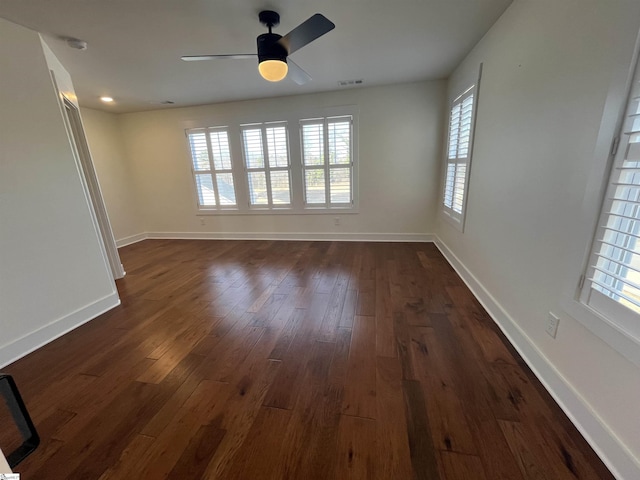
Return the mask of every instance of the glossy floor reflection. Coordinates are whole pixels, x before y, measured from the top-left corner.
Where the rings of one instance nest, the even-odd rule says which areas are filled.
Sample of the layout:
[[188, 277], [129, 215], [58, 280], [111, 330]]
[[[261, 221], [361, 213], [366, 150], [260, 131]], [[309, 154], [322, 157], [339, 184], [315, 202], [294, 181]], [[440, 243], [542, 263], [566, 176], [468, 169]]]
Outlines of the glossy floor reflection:
[[18, 468], [25, 478], [40, 479], [339, 479], [600, 479], [613, 478], [523, 363], [433, 244], [330, 242], [223, 241], [148, 240], [120, 249], [127, 276], [118, 283], [122, 305], [13, 364], [5, 370], [15, 375], [42, 438], [42, 446]]

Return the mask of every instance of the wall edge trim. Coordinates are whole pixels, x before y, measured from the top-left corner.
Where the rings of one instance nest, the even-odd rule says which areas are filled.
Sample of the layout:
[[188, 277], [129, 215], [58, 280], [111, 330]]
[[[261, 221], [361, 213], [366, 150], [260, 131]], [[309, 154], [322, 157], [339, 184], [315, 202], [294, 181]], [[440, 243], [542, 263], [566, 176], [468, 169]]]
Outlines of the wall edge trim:
[[121, 238], [116, 241], [116, 245], [118, 248], [122, 247], [145, 240], [147, 237], [147, 233], [143, 232], [143, 233], [136, 234]]
[[145, 238], [152, 239], [200, 239], [223, 240], [289, 240], [312, 241], [354, 241], [377, 242], [415, 242], [430, 243], [434, 241], [436, 235], [425, 233], [356, 233], [292, 232], [283, 233], [269, 232], [147, 232]]
[[92, 320], [115, 307], [121, 304], [117, 291], [114, 292], [55, 320], [7, 344], [0, 346], [0, 369], [16, 361], [80, 326]]

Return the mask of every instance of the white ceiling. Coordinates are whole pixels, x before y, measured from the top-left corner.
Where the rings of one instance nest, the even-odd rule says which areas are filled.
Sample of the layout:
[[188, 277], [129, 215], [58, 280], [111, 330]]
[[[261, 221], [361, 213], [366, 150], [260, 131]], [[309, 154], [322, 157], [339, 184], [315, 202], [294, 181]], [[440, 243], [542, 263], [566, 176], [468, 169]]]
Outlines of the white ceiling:
[[[72, 76], [81, 105], [116, 112], [127, 112], [164, 108], [159, 102], [169, 100], [180, 106], [324, 91], [339, 89], [338, 80], [364, 79], [364, 86], [433, 79], [445, 78], [486, 32], [513, 0], [136, 0], [0, 0], [0, 17], [39, 31]], [[266, 30], [257, 19], [258, 11], [271, 8], [281, 14], [281, 24], [274, 31], [283, 35], [315, 13], [322, 13], [336, 24], [336, 29], [290, 56], [294, 61], [313, 76], [313, 81], [300, 87], [287, 78], [276, 85], [260, 78], [255, 60], [217, 60], [202, 62], [182, 62], [180, 55], [236, 53], [255, 53], [255, 38]], [[88, 42], [88, 50], [82, 51], [70, 49], [60, 37], [75, 37]], [[105, 106], [97, 98], [107, 94], [117, 99], [113, 105]]]

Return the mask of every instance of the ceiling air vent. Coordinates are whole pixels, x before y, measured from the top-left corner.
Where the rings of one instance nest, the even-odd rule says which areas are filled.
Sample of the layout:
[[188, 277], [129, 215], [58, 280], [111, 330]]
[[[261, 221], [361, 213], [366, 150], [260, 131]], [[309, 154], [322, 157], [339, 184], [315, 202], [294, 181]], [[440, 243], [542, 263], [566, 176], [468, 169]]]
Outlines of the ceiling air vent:
[[359, 85], [363, 83], [363, 80], [361, 79], [357, 79], [353, 80], [346, 80], [338, 81], [338, 85], [342, 87], [348, 86]]

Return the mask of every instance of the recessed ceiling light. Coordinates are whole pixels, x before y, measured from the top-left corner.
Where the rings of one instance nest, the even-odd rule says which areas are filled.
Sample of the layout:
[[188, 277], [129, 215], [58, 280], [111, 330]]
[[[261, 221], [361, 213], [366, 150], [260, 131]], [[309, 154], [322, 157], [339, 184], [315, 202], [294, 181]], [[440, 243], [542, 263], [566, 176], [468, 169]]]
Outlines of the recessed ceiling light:
[[111, 97], [106, 96], [102, 96], [101, 98], [100, 96], [100, 100], [105, 103], [110, 103], [114, 101], [115, 100]]

